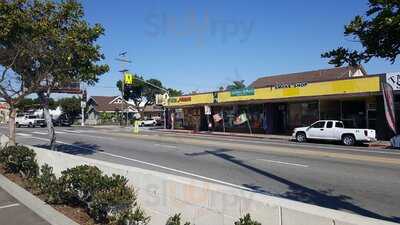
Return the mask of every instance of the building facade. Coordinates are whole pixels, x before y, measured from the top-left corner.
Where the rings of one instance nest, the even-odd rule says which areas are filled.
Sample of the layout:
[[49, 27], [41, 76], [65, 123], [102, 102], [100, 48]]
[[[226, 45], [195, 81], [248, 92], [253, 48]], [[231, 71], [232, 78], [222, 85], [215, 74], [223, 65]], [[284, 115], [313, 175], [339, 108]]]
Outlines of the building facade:
[[[379, 75], [367, 75], [363, 68], [342, 67], [338, 68], [298, 73], [264, 77], [256, 80], [248, 88], [231, 91], [222, 91], [182, 96], [174, 98], [170, 98], [168, 103], [170, 123], [174, 122], [174, 128], [178, 129], [205, 130], [232, 132], [247, 132], [273, 134], [290, 134], [295, 127], [308, 126], [317, 120], [324, 119], [342, 120], [346, 127], [357, 128], [368, 128], [375, 129], [379, 138], [384, 139], [393, 136], [386, 123], [381, 86], [381, 82], [386, 82], [385, 74]], [[246, 115], [248, 122], [239, 124], [235, 121], [242, 114]], [[400, 112], [399, 105], [400, 97], [395, 90], [396, 113]]]

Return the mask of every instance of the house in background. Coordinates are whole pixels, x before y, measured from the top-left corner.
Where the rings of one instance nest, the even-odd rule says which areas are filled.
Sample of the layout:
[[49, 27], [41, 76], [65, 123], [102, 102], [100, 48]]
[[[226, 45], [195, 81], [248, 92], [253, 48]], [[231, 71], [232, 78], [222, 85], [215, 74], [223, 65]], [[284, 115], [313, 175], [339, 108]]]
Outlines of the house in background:
[[86, 111], [87, 117], [85, 123], [89, 125], [112, 124], [119, 124], [121, 121], [121, 119], [126, 119], [126, 115], [128, 114], [128, 119], [132, 119], [137, 112], [138, 112], [134, 104], [124, 101], [121, 96], [91, 96], [87, 102], [87, 113]]
[[162, 106], [150, 105], [145, 106], [147, 107], [140, 106], [138, 110], [134, 103], [123, 100], [121, 96], [91, 96], [87, 102], [87, 106], [86, 117], [85, 123], [89, 125], [103, 125], [120, 124], [121, 120], [126, 121], [126, 116], [128, 113], [128, 121], [137, 118], [139, 112], [140, 115], [140, 119], [155, 119], [162, 122], [164, 112]]

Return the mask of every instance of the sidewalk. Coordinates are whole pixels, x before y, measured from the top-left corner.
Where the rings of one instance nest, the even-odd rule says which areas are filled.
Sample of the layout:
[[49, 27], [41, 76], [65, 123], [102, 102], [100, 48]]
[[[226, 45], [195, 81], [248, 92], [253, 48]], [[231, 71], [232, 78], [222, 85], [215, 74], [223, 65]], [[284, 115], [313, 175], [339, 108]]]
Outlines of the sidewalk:
[[36, 214], [14, 198], [4, 190], [0, 187], [0, 224], [15, 225], [21, 225], [25, 224], [34, 225], [51, 225]]
[[[201, 135], [225, 136], [228, 137], [236, 137], [251, 138], [264, 139], [275, 140], [290, 141], [292, 140], [292, 136], [288, 135], [284, 135], [262, 134], [256, 134], [240, 133], [222, 132], [204, 131], [200, 131], [196, 132], [192, 130], [180, 130], [160, 129], [154, 129], [154, 130], [163, 132], [167, 133], [171, 133]], [[386, 148], [390, 147], [390, 141], [375, 141], [377, 142], [365, 143], [370, 147]]]

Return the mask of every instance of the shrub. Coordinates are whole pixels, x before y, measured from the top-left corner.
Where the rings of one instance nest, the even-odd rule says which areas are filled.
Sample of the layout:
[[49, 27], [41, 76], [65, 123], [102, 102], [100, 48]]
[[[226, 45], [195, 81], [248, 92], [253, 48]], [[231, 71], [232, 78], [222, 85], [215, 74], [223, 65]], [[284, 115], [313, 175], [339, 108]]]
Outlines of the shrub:
[[98, 168], [93, 166], [83, 165], [84, 166], [79, 166], [63, 171], [61, 176], [59, 180], [60, 188], [60, 196], [62, 200], [66, 203], [74, 205], [82, 205], [87, 206], [86, 204], [91, 201], [92, 198], [95, 191], [101, 189], [102, 183], [102, 172]]
[[41, 167], [41, 171], [39, 176], [35, 179], [35, 185], [41, 194], [45, 194], [46, 200], [47, 202], [52, 203], [58, 203], [61, 201], [60, 196], [60, 184], [58, 180], [53, 172], [53, 168], [47, 164], [46, 164]]
[[[180, 213], [178, 214], [174, 214], [176, 215], [172, 216], [167, 220], [166, 225], [181, 225], [181, 215]], [[190, 225], [190, 223], [189, 222], [185, 222], [184, 225]]]
[[252, 220], [250, 214], [246, 214], [245, 216], [239, 219], [239, 221], [237, 221], [233, 224], [236, 225], [260, 225], [262, 224], [256, 221]]
[[38, 173], [38, 165], [35, 158], [37, 154], [33, 150], [28, 148], [24, 146], [8, 146], [0, 151], [0, 160], [4, 165], [7, 172], [14, 173], [21, 173], [22, 177], [29, 178], [35, 177]]
[[136, 202], [136, 196], [133, 191], [133, 189], [125, 186], [117, 186], [110, 188], [106, 189], [97, 191], [94, 195], [93, 200], [90, 204], [89, 210], [94, 219], [99, 222], [106, 222], [114, 220], [119, 218], [122, 213], [130, 209]]

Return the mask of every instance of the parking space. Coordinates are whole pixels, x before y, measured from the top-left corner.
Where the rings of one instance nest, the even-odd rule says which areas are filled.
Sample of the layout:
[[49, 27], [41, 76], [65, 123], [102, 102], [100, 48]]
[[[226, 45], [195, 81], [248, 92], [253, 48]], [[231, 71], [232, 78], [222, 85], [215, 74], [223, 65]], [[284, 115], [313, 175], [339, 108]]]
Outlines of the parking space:
[[25, 206], [19, 202], [10, 195], [7, 192], [0, 188], [0, 224], [15, 225], [50, 225], [46, 221], [41, 218]]

